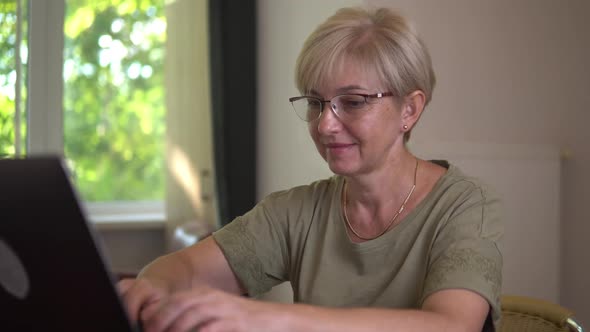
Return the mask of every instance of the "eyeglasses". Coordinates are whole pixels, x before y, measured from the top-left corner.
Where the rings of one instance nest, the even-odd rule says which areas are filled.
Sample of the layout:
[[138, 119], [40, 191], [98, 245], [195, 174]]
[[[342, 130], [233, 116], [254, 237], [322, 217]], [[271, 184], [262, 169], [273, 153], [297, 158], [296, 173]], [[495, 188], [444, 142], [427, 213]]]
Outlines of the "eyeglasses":
[[307, 122], [310, 122], [319, 119], [323, 111], [325, 103], [329, 103], [332, 110], [338, 118], [344, 121], [349, 121], [357, 119], [369, 109], [370, 100], [394, 95], [390, 92], [384, 92], [373, 94], [348, 94], [338, 95], [329, 100], [323, 100], [319, 98], [310, 96], [302, 96], [289, 98], [290, 101], [298, 117]]

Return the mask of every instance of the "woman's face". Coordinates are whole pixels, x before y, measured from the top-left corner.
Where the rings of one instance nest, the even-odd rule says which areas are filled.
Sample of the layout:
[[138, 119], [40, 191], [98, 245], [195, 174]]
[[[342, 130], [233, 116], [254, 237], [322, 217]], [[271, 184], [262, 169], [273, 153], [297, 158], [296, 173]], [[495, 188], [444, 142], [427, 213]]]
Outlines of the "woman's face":
[[[309, 122], [309, 131], [319, 153], [327, 162], [332, 172], [336, 174], [352, 176], [366, 174], [383, 169], [403, 151], [403, 133], [401, 119], [401, 113], [394, 96], [375, 99], [369, 99], [369, 104], [359, 117], [352, 120], [344, 120], [335, 115], [327, 102], [319, 119]], [[388, 92], [374, 74], [366, 71], [350, 62], [345, 62], [341, 70], [336, 71], [335, 75], [325, 80], [325, 85], [320, 87], [318, 91], [313, 91], [320, 99], [327, 100], [343, 94], [371, 94]]]

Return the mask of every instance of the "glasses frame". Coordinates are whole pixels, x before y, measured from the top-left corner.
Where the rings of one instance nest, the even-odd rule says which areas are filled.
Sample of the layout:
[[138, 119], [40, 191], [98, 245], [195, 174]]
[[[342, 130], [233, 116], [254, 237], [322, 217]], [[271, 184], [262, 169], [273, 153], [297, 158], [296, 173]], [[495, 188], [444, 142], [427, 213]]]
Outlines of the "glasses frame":
[[[341, 117], [331, 103], [332, 100], [342, 96], [357, 96], [364, 97], [366, 104], [369, 104], [369, 99], [377, 99], [385, 97], [390, 97], [395, 95], [391, 92], [380, 92], [373, 94], [367, 94], [351, 93], [341, 94], [334, 96], [330, 99], [324, 100], [319, 97], [306, 95], [293, 97], [289, 98], [289, 102], [290, 102], [297, 116], [301, 119], [306, 122], [311, 122], [316, 120], [320, 118], [323, 113], [325, 106], [323, 105], [330, 102], [330, 108], [338, 118], [342, 118]], [[308, 98], [314, 99], [320, 102], [322, 106], [319, 113], [317, 118], [310, 120], [305, 119], [300, 116], [295, 108], [294, 102], [303, 99], [310, 99]]]

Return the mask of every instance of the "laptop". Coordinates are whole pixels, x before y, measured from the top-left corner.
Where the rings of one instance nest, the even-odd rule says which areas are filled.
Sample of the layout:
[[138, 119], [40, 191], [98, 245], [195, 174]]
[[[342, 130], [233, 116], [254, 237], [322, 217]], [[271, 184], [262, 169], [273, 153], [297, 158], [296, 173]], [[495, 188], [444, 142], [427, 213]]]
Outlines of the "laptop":
[[116, 290], [115, 279], [109, 269], [98, 243], [97, 238], [82, 209], [76, 192], [69, 179], [67, 169], [60, 158], [48, 156], [19, 159], [0, 159], [0, 331], [126, 331], [139, 331], [128, 319], [124, 306]]

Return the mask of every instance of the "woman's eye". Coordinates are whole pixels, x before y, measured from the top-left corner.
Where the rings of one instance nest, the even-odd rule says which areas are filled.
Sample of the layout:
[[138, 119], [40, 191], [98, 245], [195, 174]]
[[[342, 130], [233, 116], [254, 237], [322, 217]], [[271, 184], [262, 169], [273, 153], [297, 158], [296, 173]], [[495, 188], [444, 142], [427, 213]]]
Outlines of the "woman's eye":
[[309, 109], [316, 109], [320, 108], [320, 103], [316, 100], [312, 100], [308, 99], [307, 101], [307, 105]]
[[364, 99], [360, 99], [353, 98], [349, 99], [346, 99], [342, 100], [342, 104], [345, 109], [355, 109], [362, 108], [365, 104]]

